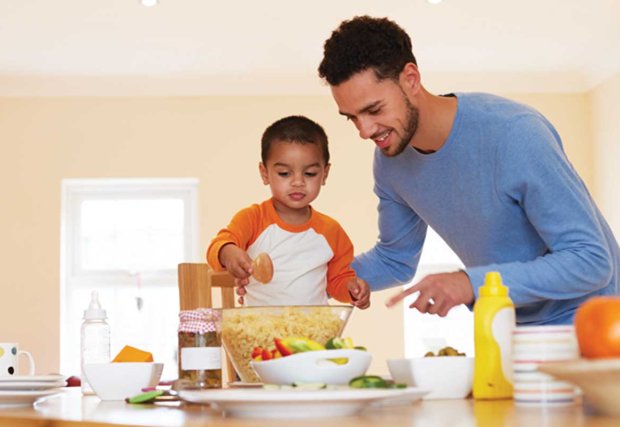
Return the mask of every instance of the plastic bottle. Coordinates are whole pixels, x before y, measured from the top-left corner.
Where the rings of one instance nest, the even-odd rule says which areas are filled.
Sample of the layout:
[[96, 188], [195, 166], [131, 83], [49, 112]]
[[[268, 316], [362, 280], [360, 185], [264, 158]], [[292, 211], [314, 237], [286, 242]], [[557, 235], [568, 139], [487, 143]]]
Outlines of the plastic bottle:
[[515, 327], [515, 311], [513, 302], [509, 297], [509, 288], [502, 284], [502, 279], [499, 272], [488, 272], [485, 277], [485, 283], [479, 290], [479, 297], [474, 306], [474, 324], [475, 358], [473, 393], [474, 399], [496, 399], [511, 398], [513, 394], [512, 371], [512, 332]]
[[110, 328], [106, 320], [106, 312], [100, 305], [97, 291], [91, 292], [91, 300], [88, 308], [84, 311], [83, 322], [81, 326], [81, 389], [83, 394], [92, 394], [93, 392], [85, 377], [83, 368], [86, 363], [105, 363], [110, 361]]

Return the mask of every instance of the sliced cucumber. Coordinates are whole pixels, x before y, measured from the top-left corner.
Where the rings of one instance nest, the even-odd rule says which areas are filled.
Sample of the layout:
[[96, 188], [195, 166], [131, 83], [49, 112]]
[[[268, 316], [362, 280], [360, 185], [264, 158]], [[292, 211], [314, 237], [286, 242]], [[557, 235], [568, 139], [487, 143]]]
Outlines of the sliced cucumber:
[[354, 378], [349, 382], [349, 386], [355, 388], [387, 388], [388, 384], [385, 379], [378, 376], [372, 375], [362, 376]]
[[280, 385], [274, 384], [263, 384], [262, 388], [266, 390], [278, 390], [282, 387]]
[[314, 390], [325, 389], [327, 384], [319, 382], [314, 383], [304, 382], [294, 382], [292, 386], [298, 389], [309, 390]]

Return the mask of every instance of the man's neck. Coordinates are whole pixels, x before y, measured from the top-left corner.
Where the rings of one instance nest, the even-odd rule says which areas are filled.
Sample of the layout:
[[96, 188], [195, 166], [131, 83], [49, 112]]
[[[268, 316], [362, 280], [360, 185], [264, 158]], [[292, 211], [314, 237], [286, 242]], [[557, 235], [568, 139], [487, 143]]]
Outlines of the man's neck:
[[422, 102], [419, 105], [419, 119], [418, 128], [411, 144], [416, 150], [424, 154], [430, 154], [440, 150], [449, 137], [457, 110], [457, 98], [453, 96], [448, 97], [433, 95], [424, 90], [421, 98]]

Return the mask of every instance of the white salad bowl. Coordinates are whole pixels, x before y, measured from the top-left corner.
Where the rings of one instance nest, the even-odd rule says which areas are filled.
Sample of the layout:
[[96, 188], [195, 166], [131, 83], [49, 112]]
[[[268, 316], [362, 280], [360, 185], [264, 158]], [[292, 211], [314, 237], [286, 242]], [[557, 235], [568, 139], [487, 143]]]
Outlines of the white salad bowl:
[[265, 361], [255, 361], [249, 362], [263, 383], [268, 384], [290, 385], [296, 383], [318, 383], [342, 385], [348, 384], [350, 380], [358, 376], [364, 375], [372, 360], [372, 356], [367, 351], [351, 349], [337, 349], [333, 350], [321, 350], [304, 352]]

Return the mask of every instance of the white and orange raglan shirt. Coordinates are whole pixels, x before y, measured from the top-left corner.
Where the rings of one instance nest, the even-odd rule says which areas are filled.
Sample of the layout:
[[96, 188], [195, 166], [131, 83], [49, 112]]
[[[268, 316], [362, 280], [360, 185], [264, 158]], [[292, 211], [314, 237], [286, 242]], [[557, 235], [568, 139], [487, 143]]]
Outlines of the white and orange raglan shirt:
[[273, 263], [274, 273], [272, 281], [267, 284], [261, 284], [251, 277], [245, 297], [246, 305], [251, 306], [278, 305], [326, 305], [330, 297], [342, 302], [351, 303], [351, 298], [346, 283], [356, 275], [350, 265], [353, 259], [353, 246], [349, 238], [339, 223], [330, 217], [312, 209], [310, 218], [306, 223], [299, 225], [284, 224], [276, 212], [271, 199], [258, 204], [254, 204], [238, 212], [233, 218], [227, 228], [222, 229], [212, 241], [207, 252], [207, 262], [216, 271], [224, 270], [218, 259], [219, 251], [224, 245], [232, 243], [245, 250], [253, 260], [261, 252], [269, 253]]

